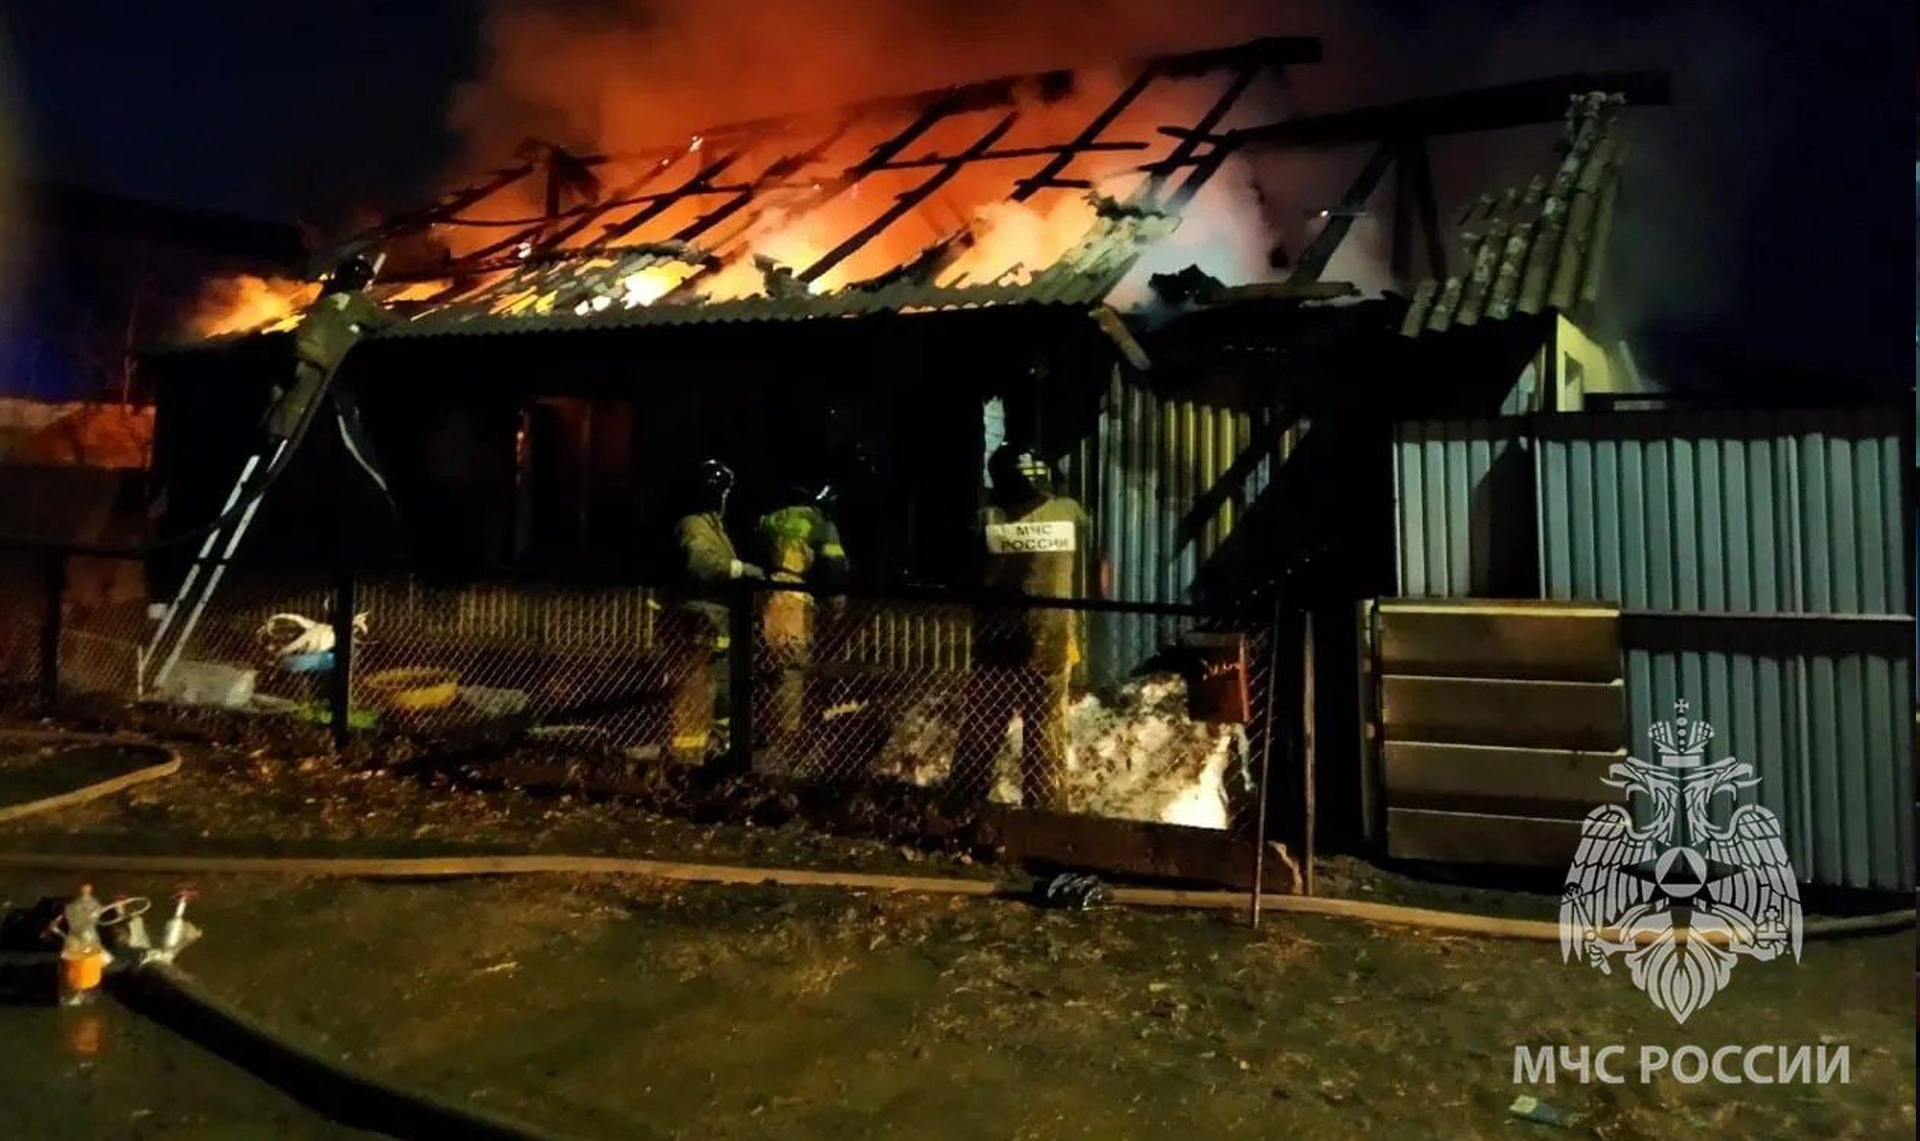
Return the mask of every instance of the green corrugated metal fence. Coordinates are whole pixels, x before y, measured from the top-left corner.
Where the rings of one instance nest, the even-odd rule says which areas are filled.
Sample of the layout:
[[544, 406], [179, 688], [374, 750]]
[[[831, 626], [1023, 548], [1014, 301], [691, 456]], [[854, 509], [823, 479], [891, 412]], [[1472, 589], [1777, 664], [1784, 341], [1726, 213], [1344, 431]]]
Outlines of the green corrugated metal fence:
[[[1620, 606], [1631, 747], [1643, 754], [1649, 725], [1672, 716], [1672, 701], [1685, 697], [1719, 732], [1717, 746], [1753, 764], [1762, 779], [1757, 798], [1781, 816], [1798, 873], [1806, 882], [1903, 891], [1914, 886], [1913, 518], [1904, 410], [1709, 411], [1563, 415], [1402, 425], [1395, 443], [1400, 589], [1407, 596], [1597, 599]], [[1494, 477], [1498, 457], [1531, 447], [1531, 485]], [[1539, 588], [1509, 589], [1531, 559]], [[1497, 541], [1521, 527], [1519, 516], [1530, 516], [1524, 545]]]
[[[1141, 376], [1116, 368], [1111, 378], [1096, 433], [1069, 472], [1069, 487], [1095, 514], [1100, 545], [1112, 571], [1114, 597], [1126, 602], [1190, 603], [1196, 576], [1233, 532], [1249, 506], [1266, 491], [1276, 464], [1284, 459], [1306, 428], [1298, 424], [1255, 453], [1255, 441], [1270, 434], [1268, 413], [1160, 394]], [[1092, 645], [1095, 673], [1106, 681], [1141, 661], [1177, 634], [1178, 622], [1150, 615], [1098, 615]]]
[[1670, 717], [1672, 700], [1684, 697], [1718, 730], [1717, 746], [1756, 766], [1758, 800], [1780, 815], [1799, 877], [1809, 882], [1897, 890], [1913, 887], [1914, 727], [1912, 712], [1914, 635], [1908, 552], [1913, 550], [1902, 423], [1895, 413], [1850, 410], [1791, 413], [1725, 411], [1544, 417], [1536, 423], [1540, 577], [1548, 598], [1607, 598], [1633, 615], [1622, 627], [1632, 744], [1640, 749], [1652, 722]]
[[1400, 597], [1493, 597], [1531, 594], [1532, 534], [1531, 471], [1524, 418], [1414, 422], [1397, 426], [1394, 448], [1396, 551]]
[[1898, 419], [1891, 413], [1840, 411], [1773, 413], [1714, 411], [1540, 417], [1538, 480], [1541, 576], [1548, 597], [1608, 597], [1627, 609], [1850, 614], [1908, 614], [1907, 559], [1910, 511], [1903, 498], [1905, 449]]
[[1714, 756], [1731, 755], [1752, 764], [1762, 783], [1747, 796], [1779, 815], [1796, 872], [1805, 882], [1891, 890], [1910, 890], [1915, 876], [1911, 826], [1913, 810], [1912, 624], [1860, 623], [1835, 635], [1846, 619], [1768, 619], [1775, 629], [1744, 630], [1757, 625], [1754, 619], [1640, 613], [1622, 620], [1631, 750], [1644, 758], [1649, 727], [1673, 716], [1672, 700], [1685, 696], [1697, 717], [1715, 725]]

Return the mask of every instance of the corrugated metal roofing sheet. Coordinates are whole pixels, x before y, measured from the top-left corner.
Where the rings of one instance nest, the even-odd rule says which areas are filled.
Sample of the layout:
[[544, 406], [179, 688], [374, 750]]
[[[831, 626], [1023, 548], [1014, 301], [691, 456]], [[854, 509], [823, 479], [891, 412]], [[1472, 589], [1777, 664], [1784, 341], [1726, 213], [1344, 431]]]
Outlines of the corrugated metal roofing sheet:
[[381, 335], [397, 338], [721, 323], [789, 321], [1020, 305], [1089, 306], [1103, 301], [1147, 245], [1172, 229], [1172, 220], [1157, 214], [1103, 218], [1088, 236], [1054, 264], [1022, 283], [942, 286], [909, 280], [868, 288], [852, 286], [831, 293], [749, 297], [731, 300], [624, 304], [620, 281], [644, 270], [687, 263], [652, 249], [626, 254], [614, 250], [591, 258], [530, 266], [482, 290], [427, 311]]
[[1615, 110], [1623, 101], [1619, 95], [1595, 92], [1575, 97], [1568, 109], [1564, 156], [1550, 178], [1537, 176], [1525, 186], [1483, 195], [1462, 213], [1458, 237], [1468, 259], [1464, 271], [1442, 280], [1429, 278], [1417, 284], [1400, 332], [1410, 337], [1553, 309], [1565, 312], [1595, 300], [1617, 192], [1618, 152], [1613, 131]]

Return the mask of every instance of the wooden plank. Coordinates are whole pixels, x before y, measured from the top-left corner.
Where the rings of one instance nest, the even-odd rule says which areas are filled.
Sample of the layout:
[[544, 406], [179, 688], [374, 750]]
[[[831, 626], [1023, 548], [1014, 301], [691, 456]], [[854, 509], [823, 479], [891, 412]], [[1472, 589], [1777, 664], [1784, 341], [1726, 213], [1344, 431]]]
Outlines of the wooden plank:
[[1669, 100], [1669, 76], [1663, 70], [1566, 75], [1511, 83], [1316, 116], [1303, 116], [1225, 133], [1225, 147], [1331, 146], [1374, 139], [1412, 137], [1501, 129], [1561, 120], [1572, 97], [1594, 91], [1620, 93], [1630, 105], [1665, 105]]
[[1565, 866], [1570, 862], [1579, 838], [1578, 821], [1409, 809], [1390, 809], [1388, 853], [1392, 858], [1468, 864], [1544, 867]]
[[1617, 798], [1617, 792], [1602, 783], [1611, 765], [1626, 760], [1626, 749], [1604, 752], [1558, 749], [1526, 749], [1477, 745], [1388, 740], [1383, 749], [1387, 796], [1394, 807], [1506, 813], [1514, 815], [1578, 819], [1602, 802]]
[[1425, 239], [1429, 273], [1433, 279], [1440, 280], [1447, 276], [1447, 263], [1444, 238], [1439, 224], [1437, 206], [1426, 140], [1422, 138], [1408, 147], [1402, 158], [1408, 172], [1409, 182], [1419, 208], [1421, 229]]
[[1360, 288], [1350, 281], [1317, 280], [1297, 282], [1291, 281], [1253, 283], [1239, 286], [1227, 286], [1206, 289], [1195, 299], [1208, 304], [1248, 301], [1279, 300], [1321, 300], [1360, 295]]
[[1382, 720], [1389, 740], [1611, 751], [1624, 744], [1624, 683], [1549, 682], [1525, 680], [1389, 675], [1382, 677]]
[[1490, 607], [1476, 610], [1406, 609], [1383, 605], [1380, 610], [1379, 657], [1387, 673], [1450, 676], [1526, 678], [1534, 680], [1608, 682], [1621, 676], [1618, 612], [1524, 607]]
[[[1192, 199], [1232, 153], [1232, 147], [1215, 145], [1206, 153], [1193, 157], [1205, 136], [1209, 135], [1229, 113], [1260, 73], [1261, 65], [1243, 65], [1211, 107], [1193, 126], [1201, 135], [1182, 137], [1166, 161], [1183, 165], [1191, 158], [1193, 167], [1179, 186], [1157, 203], [1163, 209], [1178, 210]], [[1170, 167], [1164, 171], [1155, 169], [1130, 201], [1149, 205], [1158, 198], [1171, 171]]]

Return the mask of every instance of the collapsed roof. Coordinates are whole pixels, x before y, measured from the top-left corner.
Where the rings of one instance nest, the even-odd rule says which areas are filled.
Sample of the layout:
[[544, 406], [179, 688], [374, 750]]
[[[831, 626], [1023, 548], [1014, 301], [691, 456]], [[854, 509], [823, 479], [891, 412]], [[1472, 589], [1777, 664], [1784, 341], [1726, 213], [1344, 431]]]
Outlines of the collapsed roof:
[[[1282, 281], [1228, 288], [1200, 273], [1179, 303], [1267, 300], [1313, 302], [1354, 292], [1320, 276], [1389, 170], [1395, 171], [1393, 279], [1408, 283], [1416, 228], [1425, 242], [1430, 278], [1417, 286], [1402, 331], [1410, 336], [1538, 309], [1593, 294], [1618, 160], [1610, 129], [1618, 105], [1667, 101], [1665, 74], [1640, 72], [1561, 76], [1319, 115], [1285, 115], [1269, 98], [1286, 66], [1319, 59], [1317, 39], [1273, 38], [1140, 62], [1118, 77], [1060, 71], [1005, 77], [819, 112], [729, 124], [634, 155], [579, 155], [530, 139], [514, 164], [355, 237], [334, 253], [392, 251], [398, 256], [375, 294], [409, 319], [382, 337], [804, 319], [1012, 306], [1092, 307], [1105, 301], [1151, 245], [1174, 230], [1197, 194], [1235, 154], [1274, 148], [1374, 147], [1356, 178]], [[1426, 149], [1432, 137], [1551, 121], [1566, 116], [1566, 157], [1553, 177], [1473, 204], [1458, 235], [1441, 234]], [[1468, 268], [1449, 275], [1446, 248], [1456, 236]]]
[[1270, 38], [1230, 47], [1147, 60], [1113, 88], [1069, 70], [1002, 78], [809, 115], [721, 126], [651, 152], [578, 157], [546, 143], [529, 144], [522, 162], [355, 240], [349, 248], [370, 249], [425, 235], [447, 245], [446, 260], [383, 292], [413, 312], [397, 336], [555, 327], [806, 318], [1022, 303], [1084, 306], [1105, 296], [1133, 264], [1143, 246], [1173, 229], [1180, 212], [1231, 154], [1215, 133], [1287, 66], [1319, 59], [1316, 39]]

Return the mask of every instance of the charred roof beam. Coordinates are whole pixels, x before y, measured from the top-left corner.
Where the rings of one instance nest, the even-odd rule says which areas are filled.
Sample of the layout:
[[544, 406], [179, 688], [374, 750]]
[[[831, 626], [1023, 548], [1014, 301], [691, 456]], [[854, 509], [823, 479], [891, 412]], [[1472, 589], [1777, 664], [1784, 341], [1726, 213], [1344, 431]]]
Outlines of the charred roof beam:
[[1249, 64], [1276, 66], [1318, 63], [1322, 58], [1322, 45], [1317, 37], [1276, 36], [1258, 39], [1235, 45], [1160, 56], [1148, 60], [1144, 63], [1165, 77], [1190, 78], [1210, 71]]
[[[1081, 142], [1076, 140], [1067, 143], [1007, 148], [985, 152], [974, 156], [932, 154], [878, 164], [874, 170], [899, 170], [943, 166], [956, 161], [975, 163], [1046, 155], [1069, 158], [1080, 153], [1134, 151], [1147, 149], [1150, 144], [1140, 141]], [[1023, 184], [1032, 180], [1022, 179]]]
[[[1203, 145], [1203, 141], [1231, 111], [1264, 68], [1264, 62], [1243, 63], [1227, 87], [1194, 127], [1200, 137], [1179, 139], [1173, 155], [1188, 159]], [[1193, 169], [1178, 187], [1160, 203], [1164, 208], [1177, 209], [1191, 200], [1231, 154], [1232, 147], [1216, 145], [1192, 162]], [[1171, 172], [1150, 174], [1146, 184], [1147, 193], [1157, 195]]]
[[[444, 273], [469, 273], [504, 267], [493, 263], [501, 253], [524, 246], [530, 247], [542, 240], [549, 251], [561, 241], [618, 207], [618, 200], [581, 207], [562, 216], [573, 218], [557, 232], [550, 228], [561, 218], [516, 219], [510, 224], [520, 227], [516, 232], [487, 245], [450, 260]], [[659, 163], [650, 165], [646, 173], [623, 189], [623, 197], [646, 186], [675, 165], [690, 151], [678, 148]], [[469, 227], [491, 225], [491, 222], [443, 215], [433, 222], [439, 226]]]
[[1356, 218], [1363, 214], [1365, 205], [1380, 183], [1387, 169], [1393, 162], [1397, 148], [1390, 142], [1378, 146], [1336, 207], [1324, 211], [1324, 225], [1302, 253], [1288, 279], [1289, 284], [1297, 285], [1317, 281], [1333, 255], [1349, 233]]
[[766, 190], [790, 186], [784, 180], [824, 158], [846, 133], [852, 121], [845, 121], [811, 147], [776, 158], [751, 182], [739, 188], [731, 198], [675, 232], [673, 241], [691, 242], [753, 203], [760, 193]]
[[[817, 187], [793, 217], [803, 217], [844, 194], [901, 153], [943, 120], [966, 109], [966, 99], [951, 98], [921, 108], [915, 118], [895, 134], [873, 146], [865, 158]], [[693, 291], [701, 281], [719, 268], [733, 264], [749, 250], [736, 249], [686, 278], [668, 294], [669, 298], [684, 297]], [[751, 229], [751, 218], [746, 225], [736, 230], [734, 237]], [[850, 113], [847, 122], [854, 121]], [[764, 206], [755, 215], [764, 211]]]
[[[1159, 132], [1177, 139], [1176, 145], [1165, 159], [1136, 168], [1149, 176], [1130, 198], [1132, 205], [1153, 204], [1157, 207], [1176, 207], [1190, 200], [1218, 168], [1227, 154], [1212, 133], [1259, 74], [1260, 67], [1243, 65], [1225, 90], [1191, 128], [1161, 127]], [[1161, 201], [1160, 196], [1167, 181], [1175, 171], [1188, 166], [1195, 168], [1179, 189]]]
[[705, 164], [679, 186], [656, 197], [633, 215], [619, 222], [605, 225], [601, 236], [595, 244], [604, 245], [633, 232], [689, 197], [714, 193], [738, 191], [739, 187], [720, 188], [713, 181], [742, 157], [745, 152], [745, 146], [727, 152]]
[[899, 195], [896, 201], [871, 222], [813, 263], [798, 275], [801, 281], [811, 284], [857, 251], [956, 176], [965, 165], [993, 147], [1012, 127], [1019, 117], [1018, 112], [1010, 112], [1001, 118], [970, 147], [917, 186]]
[[1040, 189], [1060, 184], [1059, 177], [1078, 155], [1097, 146], [1097, 140], [1133, 102], [1153, 84], [1160, 74], [1158, 65], [1150, 64], [1143, 68], [1132, 82], [1125, 88], [1083, 128], [1066, 149], [1054, 155], [1034, 174], [1017, 182], [1011, 197], [1014, 202], [1025, 201]]
[[1501, 129], [1563, 120], [1570, 98], [1597, 90], [1621, 95], [1627, 104], [1662, 106], [1671, 102], [1670, 79], [1666, 71], [1647, 70], [1597, 73], [1576, 73], [1518, 82], [1233, 130], [1207, 139], [1228, 147], [1299, 147], [1330, 146], [1388, 138], [1420, 137]]

